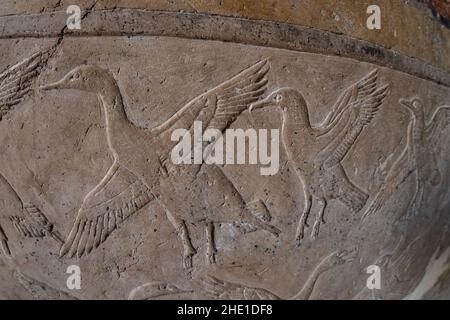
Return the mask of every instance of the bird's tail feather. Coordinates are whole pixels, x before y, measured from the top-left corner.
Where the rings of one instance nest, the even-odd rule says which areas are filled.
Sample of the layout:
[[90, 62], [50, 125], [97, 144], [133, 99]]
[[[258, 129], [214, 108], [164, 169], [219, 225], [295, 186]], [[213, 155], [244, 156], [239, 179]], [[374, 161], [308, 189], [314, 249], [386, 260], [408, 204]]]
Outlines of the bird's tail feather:
[[[267, 223], [271, 221], [272, 217], [268, 209], [262, 200], [255, 200], [257, 201], [250, 202], [246, 204], [246, 208], [249, 212], [251, 214], [262, 222]], [[258, 230], [259, 228], [257, 226], [244, 221], [238, 221], [233, 224], [238, 228], [238, 230], [245, 234], [246, 233], [250, 233]]]
[[363, 215], [362, 217], [362, 221], [366, 219], [369, 215], [371, 215], [380, 209], [387, 197], [386, 189], [383, 187], [377, 194], [374, 199], [370, 204], [370, 205]]
[[359, 212], [365, 205], [367, 201], [369, 196], [365, 192], [361, 190], [350, 182], [348, 181], [341, 184], [341, 189], [340, 200], [349, 208], [355, 213]]

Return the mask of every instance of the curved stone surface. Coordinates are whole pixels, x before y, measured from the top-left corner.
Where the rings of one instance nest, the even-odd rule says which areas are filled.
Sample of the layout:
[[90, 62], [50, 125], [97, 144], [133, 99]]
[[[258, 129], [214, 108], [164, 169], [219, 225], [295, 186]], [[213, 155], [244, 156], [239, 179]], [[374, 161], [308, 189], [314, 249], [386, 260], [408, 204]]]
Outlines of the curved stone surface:
[[[126, 8], [156, 11], [196, 13], [250, 19], [254, 21], [272, 21], [292, 24], [304, 27], [323, 30], [338, 34], [345, 34], [355, 39], [366, 40], [370, 42], [393, 50], [407, 56], [415, 57], [437, 66], [450, 70], [450, 63], [447, 54], [450, 49], [450, 31], [436, 17], [438, 8], [443, 7], [440, 11], [444, 18], [445, 10], [444, 4], [435, 5], [437, 1], [423, 0], [394, 1], [386, 0], [377, 1], [382, 13], [383, 32], [368, 30], [366, 26], [367, 14], [367, 7], [374, 4], [371, 0], [354, 1], [350, 0], [262, 0], [256, 2], [252, 0], [213, 0], [209, 1], [199, 0], [182, 1], [164, 0], [111, 0], [107, 1], [89, 0], [82, 0], [77, 2], [83, 11], [93, 9], [99, 10], [112, 9], [116, 10]], [[0, 9], [0, 16], [10, 16], [26, 14], [52, 13], [65, 12], [66, 8], [73, 3], [69, 0], [34, 0], [32, 6], [29, 1], [21, 0], [6, 1]], [[425, 3], [434, 3], [434, 12], [428, 9]]]
[[[2, 165], [0, 171], [0, 241], [1, 247], [0, 298], [81, 299], [228, 298], [257, 299], [348, 299], [449, 298], [449, 161], [450, 79], [448, 70], [367, 41], [292, 24], [198, 14], [160, 12], [126, 9], [85, 12], [80, 32], [65, 29], [65, 13], [3, 16], [0, 20], [6, 27], [1, 30], [0, 127]], [[175, 164], [171, 155], [176, 143], [169, 138], [176, 128], [198, 129], [195, 121], [202, 121], [202, 130], [254, 129], [258, 164], [247, 164], [255, 149], [246, 150], [246, 164]], [[76, 265], [82, 273], [81, 290], [71, 290], [67, 285], [67, 267]], [[261, 153], [263, 138], [269, 139], [272, 175], [264, 175]], [[370, 267], [379, 266], [381, 273], [381, 289], [367, 289]]]

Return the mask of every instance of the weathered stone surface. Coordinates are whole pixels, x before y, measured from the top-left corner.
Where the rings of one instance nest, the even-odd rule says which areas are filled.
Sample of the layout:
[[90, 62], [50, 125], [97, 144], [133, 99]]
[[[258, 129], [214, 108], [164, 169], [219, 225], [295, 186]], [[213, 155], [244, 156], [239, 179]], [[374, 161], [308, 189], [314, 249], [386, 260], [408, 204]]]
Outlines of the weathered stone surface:
[[[447, 55], [450, 49], [450, 30], [437, 21], [430, 10], [419, 0], [399, 1], [381, 0], [376, 3], [382, 9], [382, 21], [383, 29], [379, 31], [368, 30], [366, 26], [367, 7], [374, 4], [372, 0], [365, 0], [356, 1], [350, 0], [263, 0], [259, 1], [247, 0], [181, 0], [177, 1], [169, 0], [110, 0], [106, 1], [90, 0], [82, 0], [77, 2], [83, 10], [93, 8], [101, 10], [108, 9], [127, 8], [176, 12], [200, 13], [245, 18], [256, 20], [286, 22], [296, 25], [324, 30], [339, 34], [345, 34], [353, 38], [366, 40], [384, 47], [390, 48], [404, 55], [419, 58], [434, 65], [450, 70], [450, 60]], [[73, 2], [69, 0], [37, 0], [32, 2], [24, 0], [17, 1], [6, 1], [0, 9], [0, 15], [14, 15], [23, 13], [62, 12]]]
[[[0, 49], [1, 89], [0, 241], [2, 246], [0, 268], [0, 298], [114, 299], [189, 298], [346, 299], [448, 298], [449, 214], [449, 158], [450, 80], [443, 57], [432, 57], [432, 46], [448, 47], [445, 28], [441, 44], [423, 44], [426, 49], [419, 56], [409, 44], [399, 44], [412, 58], [375, 44], [346, 36], [285, 25], [213, 16], [147, 12], [125, 9], [94, 11], [83, 17], [84, 27], [76, 34], [64, 29], [65, 13], [48, 14], [52, 9], [43, 1], [43, 14], [23, 15], [38, 9], [12, 4], [4, 11], [18, 16], [5, 16]], [[169, 157], [174, 146], [169, 137], [176, 127], [192, 128], [195, 120], [202, 120], [206, 127], [220, 129], [280, 129], [279, 170], [272, 176], [261, 175], [261, 165], [175, 165]], [[368, 266], [378, 264], [383, 275], [380, 291], [366, 288]], [[82, 290], [68, 290], [66, 269], [77, 264], [82, 271]], [[152, 15], [167, 23], [155, 31], [143, 22]], [[265, 13], [265, 6], [244, 9], [254, 19]], [[246, 24], [248, 37], [239, 38], [236, 27]], [[220, 24], [227, 27], [220, 39], [212, 37]], [[221, 13], [230, 9], [205, 6], [205, 12]], [[281, 13], [269, 20], [292, 21]], [[390, 40], [384, 36], [374, 42], [385, 46]], [[279, 35], [290, 29], [295, 39]], [[351, 16], [357, 11], [336, 7]], [[432, 22], [422, 22], [430, 28], [439, 28]], [[404, 25], [400, 32], [413, 33]], [[363, 33], [359, 38], [374, 40]], [[102, 4], [109, 9], [117, 4]]]

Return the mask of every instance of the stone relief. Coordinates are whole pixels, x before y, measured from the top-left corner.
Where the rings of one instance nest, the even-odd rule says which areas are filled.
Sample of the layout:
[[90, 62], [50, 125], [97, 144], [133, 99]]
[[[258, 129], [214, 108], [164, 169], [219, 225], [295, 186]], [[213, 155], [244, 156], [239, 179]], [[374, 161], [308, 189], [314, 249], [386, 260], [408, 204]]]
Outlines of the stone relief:
[[[344, 203], [353, 213], [358, 213], [364, 206], [369, 196], [349, 180], [341, 163], [363, 130], [373, 119], [387, 94], [388, 85], [377, 87], [377, 72], [374, 71], [346, 90], [339, 98], [332, 110], [321, 124], [315, 126], [310, 123], [307, 104], [301, 93], [295, 89], [287, 88], [280, 89], [271, 94], [268, 98], [252, 105], [251, 109], [274, 106], [282, 110], [282, 129], [283, 144], [291, 164], [303, 185], [305, 204], [297, 230], [296, 242], [300, 243], [304, 236], [304, 229], [308, 224], [307, 222], [313, 199], [320, 202], [321, 207], [314, 223], [311, 235], [312, 239], [318, 238], [320, 224], [325, 222], [324, 215], [328, 200], [337, 199]], [[315, 144], [314, 150], [304, 153], [305, 146]]]
[[[99, 146], [99, 152], [105, 151], [113, 160], [106, 174], [82, 195], [78, 206], [62, 217], [47, 198], [35, 174], [24, 161], [12, 164], [7, 155], [2, 156], [10, 163], [0, 170], [0, 181], [5, 198], [15, 199], [16, 209], [12, 215], [7, 210], [9, 203], [1, 207], [0, 243], [4, 257], [15, 256], [12, 238], [49, 238], [59, 253], [52, 258], [62, 264], [91, 261], [102, 263], [108, 238], [144, 233], [136, 214], [147, 215], [149, 225], [169, 223], [182, 245], [172, 244], [167, 248], [167, 263], [181, 265], [185, 272], [180, 284], [174, 280], [176, 271], [169, 271], [168, 281], [152, 282], [129, 288], [128, 299], [149, 299], [182, 295], [226, 299], [310, 299], [330, 270], [336, 267], [358, 269], [357, 261], [376, 261], [383, 265], [386, 256], [395, 258], [396, 268], [391, 262], [384, 265], [398, 270], [414, 258], [407, 250], [423, 240], [444, 218], [434, 216], [422, 234], [412, 236], [416, 222], [394, 220], [402, 231], [394, 249], [378, 248], [370, 258], [359, 253], [364, 250], [342, 250], [346, 245], [329, 234], [343, 228], [352, 241], [359, 238], [373, 217], [385, 214], [385, 206], [407, 180], [413, 178], [414, 189], [407, 206], [407, 220], [416, 219], [436, 195], [426, 193], [431, 188], [443, 187], [445, 169], [440, 167], [441, 150], [440, 137], [448, 125], [450, 107], [444, 105], [431, 110], [424, 103], [425, 98], [404, 99], [407, 90], [393, 85], [402, 75], [366, 64], [353, 73], [348, 67], [358, 62], [350, 61], [336, 67], [343, 79], [335, 90], [342, 93], [330, 109], [325, 99], [335, 99], [336, 93], [328, 90], [333, 84], [322, 90], [326, 98], [313, 98], [319, 84], [305, 85], [306, 79], [290, 84], [281, 71], [295, 68], [294, 59], [287, 54], [277, 61], [277, 51], [268, 49], [260, 55], [262, 60], [248, 58], [224, 77], [224, 65], [214, 76], [215, 82], [224, 81], [206, 92], [203, 82], [191, 92], [205, 92], [183, 98], [191, 99], [180, 108], [173, 106], [158, 116], [162, 124], [150, 125], [135, 121], [129, 113], [135, 103], [118, 72], [100, 60], [76, 65], [56, 82], [42, 81], [37, 88], [36, 79], [45, 73], [46, 78], [53, 77], [51, 70], [40, 71], [47, 63], [48, 50], [36, 53], [1, 74], [1, 125], [27, 97], [33, 96], [63, 103], [64, 91], [83, 102], [83, 94], [94, 93], [102, 110], [101, 129], [106, 132], [104, 146]], [[255, 125], [279, 128], [282, 134], [282, 149], [285, 166], [276, 177], [246, 178], [247, 171], [233, 172], [229, 166], [211, 165], [174, 165], [168, 156], [177, 143], [171, 140], [173, 129], [182, 128], [192, 132], [194, 121], [202, 121], [204, 128], [224, 129], [245, 124], [244, 118]], [[248, 253], [235, 253], [240, 242], [273, 244], [274, 260], [291, 259], [294, 266], [308, 253], [318, 250], [311, 262], [302, 262], [301, 270], [308, 270], [298, 277], [295, 294], [269, 289], [244, 285], [251, 282], [252, 272], [234, 275], [233, 264]], [[380, 158], [389, 159], [382, 182], [373, 195], [355, 172], [376, 172], [377, 159], [367, 159], [359, 152], [369, 141], [385, 137], [377, 127], [393, 110], [393, 98], [408, 112], [408, 126], [404, 133], [396, 129], [398, 141], [405, 141], [402, 152], [389, 158], [389, 151], [379, 152]], [[39, 288], [48, 287], [47, 295], [56, 298], [75, 298], [60, 289], [63, 285], [50, 285], [26, 275], [14, 265], [16, 280], [35, 296]], [[305, 198], [297, 202], [272, 204], [268, 195], [278, 189], [298, 194], [297, 184]], [[305, 238], [305, 228], [309, 228], [308, 217], [311, 210], [318, 211], [308, 242]], [[303, 55], [300, 69], [309, 63], [320, 64], [321, 55]], [[450, 97], [447, 88], [439, 87], [438, 105], [446, 104]], [[263, 261], [263, 272], [296, 267], [276, 265]], [[261, 191], [250, 194], [246, 188], [261, 181]], [[354, 215], [360, 225], [352, 221], [343, 226], [337, 221]], [[232, 273], [234, 281], [221, 280], [220, 270]], [[334, 217], [324, 232], [325, 209]], [[182, 263], [171, 260], [179, 247], [182, 252]], [[4, 154], [13, 150], [7, 147], [7, 135], [2, 130]], [[27, 187], [16, 182], [12, 172], [19, 172]], [[153, 243], [145, 243], [140, 235], [139, 247], [159, 247]], [[281, 182], [287, 172], [294, 179], [284, 186]], [[201, 249], [205, 254], [204, 263], [200, 263], [196, 255]], [[423, 246], [446, 243], [445, 236], [431, 244], [424, 242]], [[270, 185], [271, 178], [278, 185], [268, 191], [262, 188]], [[399, 289], [404, 296], [414, 288], [410, 286]], [[296, 224], [293, 240], [288, 229], [290, 224]], [[364, 296], [365, 288], [353, 293], [353, 297]], [[161, 219], [154, 211], [163, 212], [166, 222]], [[151, 280], [156, 271], [143, 274]], [[193, 50], [202, 50], [200, 44], [193, 44]], [[9, 233], [11, 226], [17, 231], [14, 236]], [[56, 59], [67, 59], [66, 52]], [[46, 108], [37, 101], [35, 108]], [[295, 242], [295, 248], [289, 248], [289, 242]], [[298, 203], [303, 208], [299, 216]], [[93, 108], [95, 101], [86, 104]], [[138, 259], [136, 264], [147, 265]], [[170, 239], [170, 230], [164, 234]], [[155, 269], [163, 264], [157, 261]]]
[[[277, 300], [284, 299], [265, 289], [249, 287], [242, 284], [224, 281], [210, 275], [206, 275], [204, 279], [200, 279], [200, 289], [196, 289], [202, 291], [204, 295], [215, 299], [228, 300]], [[312, 293], [315, 285], [321, 274], [339, 265], [350, 262], [356, 257], [357, 248], [349, 248], [351, 249], [337, 251], [332, 253], [324, 258], [315, 268], [300, 291], [288, 300], [308, 300]], [[195, 294], [195, 288], [187, 290], [180, 289], [175, 285], [159, 282], [151, 282], [138, 287], [131, 291], [128, 298], [130, 300], [149, 300], [164, 297], [169, 298], [172, 296], [182, 294]]]
[[[0, 89], [1, 93], [0, 102], [0, 122], [14, 110], [14, 107], [21, 103], [36, 86], [36, 79], [43, 65], [49, 57], [49, 51], [45, 51], [36, 53], [0, 73]], [[24, 237], [39, 237], [50, 236], [62, 245], [62, 241], [58, 233], [54, 230], [54, 226], [40, 209], [36, 205], [29, 203], [24, 203], [22, 199], [14, 188], [3, 175], [0, 170], [0, 184], [8, 190], [3, 190], [21, 203], [21, 214], [13, 215], [9, 215], [9, 219], [19, 234]], [[0, 235], [2, 239], [1, 243], [3, 251], [6, 256], [11, 256], [11, 252], [8, 244], [8, 239], [0, 224]], [[26, 179], [28, 183], [32, 184], [33, 178], [31, 173], [28, 168], [23, 170], [29, 174]], [[4, 155], [3, 160], [8, 161]], [[3, 147], [6, 141], [2, 141]], [[36, 190], [39, 188], [35, 185]], [[2, 153], [7, 151], [2, 150]]]
[[[182, 209], [173, 200], [196, 196], [191, 190], [178, 190], [183, 185], [189, 185], [196, 189], [213, 193], [214, 186], [220, 186], [221, 190], [216, 190], [224, 198], [219, 205], [228, 209], [225, 215], [236, 214], [234, 218], [252, 224], [278, 236], [279, 230], [266, 223], [247, 207], [230, 182], [218, 170], [208, 167], [194, 166], [181, 172], [176, 172], [168, 162], [169, 154], [174, 147], [174, 143], [168, 139], [175, 128], [184, 127], [191, 128], [195, 119], [202, 119], [205, 126], [223, 130], [245, 109], [264, 92], [267, 81], [264, 77], [269, 68], [266, 61], [262, 61], [247, 69], [231, 79], [192, 100], [160, 126], [146, 129], [139, 128], [129, 122], [125, 113], [121, 93], [113, 77], [106, 71], [93, 66], [81, 66], [74, 69], [58, 82], [44, 86], [43, 90], [56, 89], [74, 89], [96, 93], [103, 106], [107, 133], [108, 146], [114, 158], [114, 163], [97, 186], [87, 194], [79, 211], [76, 220], [60, 254], [80, 257], [105, 241], [108, 235], [129, 216], [143, 208], [149, 201], [156, 200], [165, 208], [167, 217], [177, 232], [183, 246], [183, 261], [185, 268], [192, 268], [192, 256], [197, 252], [192, 244]], [[217, 210], [213, 201], [198, 198], [197, 202], [205, 202], [210, 206], [200, 213], [191, 212], [200, 216], [194, 219], [205, 220], [208, 247], [207, 260], [211, 263], [215, 262], [214, 255], [216, 251], [213, 235], [214, 229], [214, 220], [210, 212]], [[129, 175], [130, 187], [112, 198], [108, 197], [108, 185], [114, 185], [120, 175]]]
[[409, 111], [411, 118], [406, 135], [407, 139], [406, 145], [403, 151], [395, 160], [389, 169], [384, 182], [380, 188], [372, 203], [363, 216], [364, 218], [373, 213], [380, 208], [386, 200], [386, 197], [392, 196], [399, 184], [403, 183], [407, 176], [414, 174], [415, 184], [415, 189], [410, 201], [407, 218], [412, 214], [417, 215], [420, 209], [420, 205], [424, 203], [424, 198], [425, 186], [430, 187], [436, 187], [441, 183], [442, 175], [437, 160], [438, 156], [437, 153], [439, 146], [436, 142], [442, 132], [449, 123], [450, 111], [450, 106], [440, 106], [436, 108], [430, 118], [426, 121], [425, 114], [424, 103], [420, 98], [415, 98], [410, 100], [400, 99], [399, 103]]

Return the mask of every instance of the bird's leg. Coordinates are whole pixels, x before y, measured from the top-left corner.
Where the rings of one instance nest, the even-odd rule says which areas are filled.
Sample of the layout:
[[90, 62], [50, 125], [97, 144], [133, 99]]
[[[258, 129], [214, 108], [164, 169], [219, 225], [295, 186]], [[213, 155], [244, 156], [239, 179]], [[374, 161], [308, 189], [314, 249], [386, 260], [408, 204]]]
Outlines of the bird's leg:
[[191, 242], [188, 230], [184, 220], [179, 219], [174, 216], [170, 211], [166, 210], [166, 214], [169, 220], [175, 229], [180, 239], [183, 246], [183, 265], [185, 269], [191, 269], [193, 266], [192, 261], [192, 257], [197, 253]]
[[207, 263], [211, 264], [215, 264], [216, 263], [215, 258], [215, 254], [217, 251], [215, 246], [214, 233], [214, 223], [212, 222], [207, 222], [206, 228], [207, 246], [206, 259], [207, 257]]
[[305, 202], [304, 209], [297, 227], [296, 234], [296, 242], [298, 246], [300, 245], [301, 241], [304, 237], [304, 230], [305, 226], [309, 226], [307, 222], [311, 207], [312, 203], [312, 197], [310, 193], [305, 188], [304, 191], [305, 198]]
[[413, 195], [408, 205], [408, 211], [406, 217], [406, 219], [408, 219], [416, 214], [416, 204], [419, 192], [420, 187], [421, 185], [418, 177], [416, 177], [416, 187]]
[[414, 211], [416, 215], [419, 214], [420, 209], [422, 204], [424, 200], [424, 191], [423, 184], [421, 183], [419, 183], [419, 187], [418, 194], [417, 198], [415, 202], [415, 207]]
[[317, 239], [319, 233], [320, 225], [321, 223], [325, 223], [324, 218], [324, 213], [327, 206], [327, 204], [326, 200], [322, 199], [321, 202], [322, 202], [322, 206], [317, 217], [313, 227], [313, 230], [311, 235], [311, 239], [313, 240]]
[[182, 221], [181, 224], [181, 231], [180, 236], [182, 241], [183, 247], [183, 259], [184, 267], [187, 269], [191, 269], [193, 266], [192, 259], [196, 252], [191, 242], [191, 241], [187, 227], [184, 221]]

